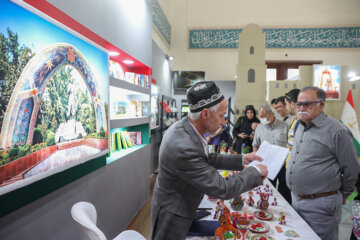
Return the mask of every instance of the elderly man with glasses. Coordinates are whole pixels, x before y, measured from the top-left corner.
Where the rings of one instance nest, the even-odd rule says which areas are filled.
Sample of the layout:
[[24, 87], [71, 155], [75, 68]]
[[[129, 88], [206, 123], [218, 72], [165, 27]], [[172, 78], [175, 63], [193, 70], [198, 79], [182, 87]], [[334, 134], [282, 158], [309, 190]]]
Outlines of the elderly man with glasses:
[[296, 104], [298, 111], [297, 115], [300, 123], [296, 131], [292, 152], [286, 171], [286, 182], [292, 193], [292, 204], [294, 208], [312, 228], [319, 236], [321, 239], [332, 240], [338, 239], [338, 226], [341, 220], [342, 206], [353, 190], [359, 170], [359, 166], [356, 156], [356, 151], [351, 133], [346, 127], [338, 121], [328, 116], [324, 112], [326, 95], [324, 91], [316, 87], [305, 87], [300, 92]]

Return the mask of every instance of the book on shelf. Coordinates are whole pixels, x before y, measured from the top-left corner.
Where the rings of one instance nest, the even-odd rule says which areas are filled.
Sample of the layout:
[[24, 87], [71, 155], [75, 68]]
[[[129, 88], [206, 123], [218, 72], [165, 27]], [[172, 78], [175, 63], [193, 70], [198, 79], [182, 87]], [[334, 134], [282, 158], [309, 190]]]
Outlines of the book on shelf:
[[126, 81], [131, 83], [134, 84], [135, 78], [135, 73], [131, 72], [125, 72], [125, 79]]
[[128, 146], [125, 139], [124, 132], [120, 131], [119, 133], [120, 135], [121, 141], [123, 148], [123, 149], [127, 149], [128, 147]]
[[116, 134], [116, 138], [117, 142], [116, 140], [117, 145], [117, 149], [120, 150], [122, 149], [121, 138], [120, 134], [118, 131]]
[[136, 114], [137, 117], [142, 117], [143, 116], [142, 112], [143, 114], [142, 108], [143, 110], [143, 102], [139, 101], [137, 105]]
[[130, 117], [136, 117], [137, 115], [137, 109], [138, 105], [137, 101], [132, 101], [134, 100], [130, 101], [129, 102], [129, 107], [127, 112], [127, 116]]
[[130, 140], [129, 135], [127, 131], [123, 131], [122, 133], [125, 141], [128, 147], [129, 148], [133, 147], [132, 141]]
[[116, 133], [112, 133], [111, 135], [111, 139], [110, 150], [111, 152], [115, 152], [116, 150]]
[[160, 102], [160, 104], [166, 113], [171, 113], [172, 112], [170, 107], [169, 106], [166, 102]]
[[138, 145], [142, 144], [142, 133], [139, 131], [135, 131], [133, 132], [128, 132], [129, 138], [133, 144], [134, 145]]
[[119, 63], [112, 60], [109, 60], [109, 76], [112, 77], [122, 80], [125, 80], [125, 75], [123, 70], [120, 64]]
[[140, 81], [141, 75], [139, 74], [135, 74], [134, 82], [132, 82], [136, 85], [140, 85]]
[[142, 116], [150, 116], [150, 109], [151, 111], [150, 106], [150, 102], [142, 102]]

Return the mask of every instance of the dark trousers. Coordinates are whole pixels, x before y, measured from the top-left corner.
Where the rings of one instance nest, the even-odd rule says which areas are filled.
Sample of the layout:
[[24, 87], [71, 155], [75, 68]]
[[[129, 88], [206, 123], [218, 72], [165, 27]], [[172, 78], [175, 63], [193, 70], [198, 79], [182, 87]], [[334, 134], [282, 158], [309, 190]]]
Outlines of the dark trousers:
[[192, 219], [186, 218], [172, 213], [160, 208], [157, 217], [152, 216], [152, 240], [184, 240], [186, 237], [191, 225], [193, 221]]
[[352, 233], [350, 240], [357, 240], [357, 238], [354, 233], [353, 230], [354, 230], [353, 228]]
[[279, 183], [278, 190], [280, 194], [284, 197], [287, 202], [291, 205], [291, 192], [289, 188], [287, 187], [286, 182], [286, 171], [285, 164], [281, 169], [278, 174], [274, 180], [270, 180], [270, 181], [276, 188], [276, 182], [279, 181]]

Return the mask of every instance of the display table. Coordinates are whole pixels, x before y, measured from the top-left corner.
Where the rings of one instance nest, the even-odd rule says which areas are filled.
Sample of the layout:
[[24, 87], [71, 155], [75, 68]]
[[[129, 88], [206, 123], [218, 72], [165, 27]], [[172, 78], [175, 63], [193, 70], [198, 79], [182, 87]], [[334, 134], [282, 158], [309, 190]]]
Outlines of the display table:
[[[265, 211], [273, 214], [272, 220], [260, 220], [254, 216], [254, 220], [261, 221], [266, 223], [270, 226], [270, 230], [265, 234], [277, 240], [296, 239], [308, 239], [315, 240], [320, 239], [314, 231], [310, 227], [292, 207], [273, 186], [266, 178], [264, 185], [260, 186], [262, 193], [264, 190], [267, 183], [269, 186], [270, 192], [273, 191], [273, 195], [269, 197], [269, 208]], [[205, 195], [199, 207], [200, 208], [210, 208], [211, 215], [203, 218], [199, 221], [205, 220], [218, 221], [217, 219], [213, 219], [216, 210], [217, 200], [209, 200], [208, 196]], [[255, 192], [257, 191], [252, 191], [255, 204], [251, 208], [246, 202], [249, 197], [248, 192], [244, 193], [241, 195], [244, 200], [245, 201], [244, 206], [248, 212], [252, 213], [261, 210], [257, 208], [257, 203], [261, 196]], [[189, 236], [185, 239], [190, 240], [213, 240], [215, 236], [198, 237], [193, 236]], [[288, 236], [284, 235], [288, 230], [292, 230], [296, 232], [300, 237]], [[280, 220], [281, 212], [284, 212], [286, 224], [283, 225], [279, 224]], [[230, 207], [229, 199], [223, 202], [229, 209], [231, 213], [235, 211]], [[282, 232], [280, 233], [275, 229], [276, 225], [282, 228]], [[273, 207], [274, 198], [276, 198], [277, 205]], [[257, 234], [250, 232], [251, 237]], [[239, 213], [243, 213], [243, 209], [239, 211]]]

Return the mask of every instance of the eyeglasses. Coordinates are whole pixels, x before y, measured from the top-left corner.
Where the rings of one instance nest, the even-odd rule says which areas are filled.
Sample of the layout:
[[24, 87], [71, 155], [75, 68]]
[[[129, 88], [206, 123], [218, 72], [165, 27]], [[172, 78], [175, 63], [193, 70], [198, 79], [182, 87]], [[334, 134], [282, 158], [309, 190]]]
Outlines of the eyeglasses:
[[318, 100], [316, 101], [312, 101], [300, 102], [296, 102], [295, 104], [299, 109], [302, 105], [303, 106], [306, 108], [315, 103], [319, 103], [322, 101]]

